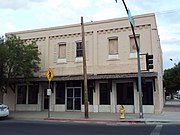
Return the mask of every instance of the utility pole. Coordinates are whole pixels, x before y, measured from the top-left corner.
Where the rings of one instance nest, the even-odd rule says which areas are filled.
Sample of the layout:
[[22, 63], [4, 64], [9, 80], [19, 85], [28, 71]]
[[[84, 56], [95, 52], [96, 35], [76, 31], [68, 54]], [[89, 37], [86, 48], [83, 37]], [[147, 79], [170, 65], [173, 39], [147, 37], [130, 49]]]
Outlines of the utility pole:
[[[132, 16], [130, 14], [130, 10], [128, 10], [128, 9], [124, 1], [125, 0], [122, 0], [123, 3], [125, 8], [128, 15], [129, 20], [131, 27], [133, 34], [133, 35], [135, 42], [137, 50], [137, 54], [138, 68], [138, 82], [139, 96], [139, 107], [140, 113], [139, 114], [140, 118], [143, 118], [143, 113], [142, 98], [142, 93], [141, 78], [141, 74], [140, 59], [140, 50], [137, 42], [135, 32], [133, 24], [134, 25], [133, 23], [132, 25], [132, 20], [129, 19], [132, 19]], [[117, 0], [116, 1], [117, 3]]]
[[83, 17], [81, 17], [81, 22], [82, 36], [82, 42], [83, 56], [83, 70], [84, 84], [84, 111], [85, 113], [84, 117], [86, 118], [90, 117], [88, 115], [88, 96], [87, 81], [87, 71], [86, 60], [86, 56], [85, 41], [85, 35], [84, 28]]

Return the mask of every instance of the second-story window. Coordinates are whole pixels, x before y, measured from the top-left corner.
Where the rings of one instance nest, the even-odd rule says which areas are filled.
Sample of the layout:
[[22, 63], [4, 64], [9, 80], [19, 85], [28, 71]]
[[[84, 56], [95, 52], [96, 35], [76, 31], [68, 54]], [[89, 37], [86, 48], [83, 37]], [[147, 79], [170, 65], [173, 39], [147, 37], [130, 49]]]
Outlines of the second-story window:
[[[137, 53], [137, 50], [134, 38], [133, 36], [130, 36], [130, 53]], [[136, 39], [138, 44], [139, 47], [140, 45], [140, 35], [136, 35]]]
[[66, 57], [66, 43], [59, 43], [59, 47], [58, 54], [59, 52], [58, 57], [60, 59], [65, 59]]
[[82, 42], [76, 42], [76, 57], [82, 57], [83, 55], [83, 53]]
[[112, 37], [107, 39], [109, 39], [109, 55], [117, 55], [118, 53], [118, 37]]

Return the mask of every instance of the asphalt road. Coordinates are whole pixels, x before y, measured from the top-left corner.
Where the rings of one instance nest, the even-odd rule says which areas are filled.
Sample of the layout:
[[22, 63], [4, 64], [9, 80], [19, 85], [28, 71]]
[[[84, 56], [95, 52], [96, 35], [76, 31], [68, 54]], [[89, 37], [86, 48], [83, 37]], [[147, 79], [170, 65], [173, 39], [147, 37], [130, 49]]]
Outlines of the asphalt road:
[[112, 124], [114, 125], [108, 124], [109, 125], [103, 124], [92, 124], [72, 123], [52, 122], [47, 122], [41, 121], [43, 122], [27, 121], [7, 120], [1, 120], [0, 123], [0, 135], [180, 135], [180, 124], [178, 125], [173, 124], [171, 125], [163, 125], [159, 124], [157, 125], [153, 124], [149, 125], [138, 125], [132, 124], [128, 125], [124, 124]]

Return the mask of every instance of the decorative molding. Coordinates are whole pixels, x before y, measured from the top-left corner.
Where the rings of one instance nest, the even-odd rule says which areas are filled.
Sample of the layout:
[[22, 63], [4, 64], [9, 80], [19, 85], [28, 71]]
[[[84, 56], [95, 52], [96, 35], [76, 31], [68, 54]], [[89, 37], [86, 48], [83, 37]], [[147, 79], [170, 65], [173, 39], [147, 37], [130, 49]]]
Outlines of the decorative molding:
[[[131, 31], [131, 27], [123, 27], [119, 28], [107, 29], [102, 30], [102, 29], [97, 31], [97, 32], [99, 35], [102, 34], [118, 33], [122, 32]], [[135, 30], [137, 30], [148, 29], [151, 24], [147, 24], [145, 25], [141, 25], [135, 26]]]
[[26, 39], [22, 39], [26, 42], [31, 42], [36, 41], [37, 42], [38, 41], [39, 42], [47, 40], [46, 39], [46, 37], [37, 37], [39, 38], [34, 38]]
[[[49, 36], [49, 38], [50, 40], [63, 39], [76, 37], [80, 37], [81, 35], [81, 33], [75, 33], [71, 34], [57, 35]], [[93, 31], [88, 31], [90, 32], [85, 32], [85, 36], [88, 36], [93, 34]]]

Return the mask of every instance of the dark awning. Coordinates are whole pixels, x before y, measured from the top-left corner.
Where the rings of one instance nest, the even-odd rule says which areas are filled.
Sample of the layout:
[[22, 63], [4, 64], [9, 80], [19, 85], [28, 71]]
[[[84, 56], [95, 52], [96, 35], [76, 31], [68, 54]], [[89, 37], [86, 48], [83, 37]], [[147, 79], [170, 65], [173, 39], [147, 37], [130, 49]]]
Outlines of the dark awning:
[[[103, 80], [108, 79], [130, 79], [137, 78], [138, 76], [138, 74], [136, 73], [121, 73], [119, 74], [99, 74], [95, 75], [89, 74], [87, 76], [88, 80], [98, 80], [105, 79]], [[83, 75], [69, 75], [67, 76], [53, 76], [55, 77], [51, 80], [54, 81], [63, 81], [78, 80], [83, 80]], [[143, 72], [142, 74], [141, 72], [141, 77], [152, 78], [157, 78], [158, 73], [156, 72]], [[46, 77], [44, 76], [45, 77], [33, 78], [32, 81], [44, 82], [42, 81], [48, 81]]]

